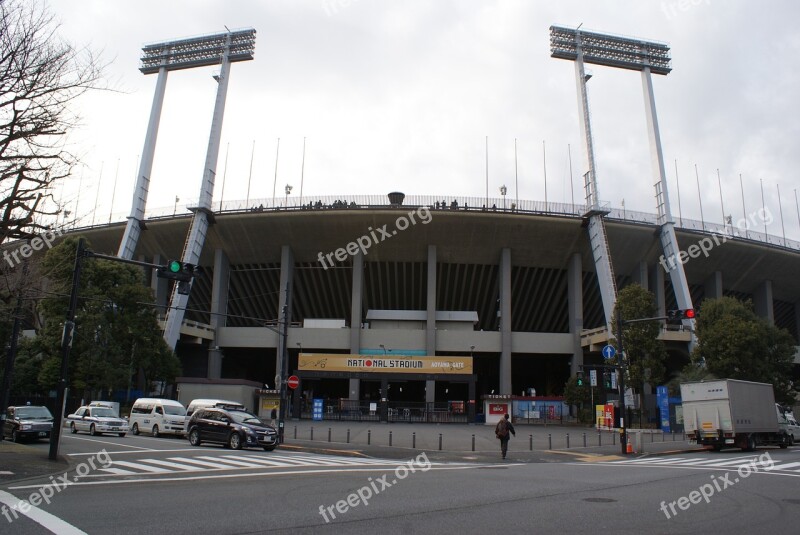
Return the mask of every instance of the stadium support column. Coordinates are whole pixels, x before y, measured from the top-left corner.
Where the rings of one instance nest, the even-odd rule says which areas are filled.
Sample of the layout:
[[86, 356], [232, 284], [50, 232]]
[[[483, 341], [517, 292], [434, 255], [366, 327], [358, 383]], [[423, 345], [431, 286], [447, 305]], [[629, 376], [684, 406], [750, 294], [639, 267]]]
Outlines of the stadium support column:
[[[427, 311], [426, 334], [426, 354], [431, 357], [436, 355], [436, 302], [437, 288], [436, 289], [437, 254], [436, 245], [428, 245], [427, 273]], [[435, 402], [435, 394], [436, 382], [433, 380], [426, 380], [426, 402], [431, 403]]]
[[222, 249], [216, 249], [215, 254], [211, 298], [210, 323], [214, 331], [214, 339], [209, 350], [208, 359], [208, 370], [207, 375], [209, 379], [220, 379], [223, 353], [218, 344], [220, 328], [225, 327], [228, 301], [229, 277], [230, 266], [228, 257]]
[[709, 276], [704, 285], [704, 299], [718, 299], [723, 297], [723, 290], [722, 273], [719, 271], [715, 271]]
[[[221, 62], [219, 75], [214, 77], [218, 85], [204, 169], [203, 180], [201, 186], [198, 206], [189, 208], [194, 213], [189, 233], [185, 242], [182, 257], [182, 262], [198, 265], [213, 212], [211, 208], [225, 105], [231, 65], [229, 59], [230, 43], [231, 37], [228, 33], [226, 46]], [[170, 348], [175, 348], [180, 335], [180, 330], [189, 296], [178, 292], [179, 285], [175, 284], [173, 290], [164, 333], [164, 338]]]
[[640, 261], [636, 266], [631, 274], [631, 278], [633, 283], [637, 284], [647, 291], [649, 289], [648, 272], [648, 264], [644, 261]]
[[[670, 259], [678, 258], [679, 246], [674, 228], [674, 221], [671, 214], [666, 175], [655, 103], [651, 72], [650, 67], [645, 66], [641, 72], [644, 96], [647, 127], [651, 154], [651, 167], [654, 174], [658, 214], [658, 222], [661, 226], [660, 231], [660, 238], [665, 258]], [[693, 309], [692, 299], [682, 262], [675, 262], [669, 272], [670, 277], [677, 303], [679, 309]], [[684, 320], [684, 324], [690, 327], [694, 327], [694, 320]], [[690, 345], [690, 352], [695, 342], [694, 328], [692, 330], [692, 341]]]
[[[364, 256], [360, 251], [353, 256], [352, 275], [351, 309], [350, 334], [350, 348], [351, 354], [360, 354], [362, 315], [363, 288]], [[360, 400], [360, 379], [356, 378], [349, 378], [349, 400]]]
[[796, 341], [798, 346], [800, 346], [800, 302], [796, 302], [794, 306], [794, 313], [796, 329], [797, 337]]
[[773, 289], [772, 288], [772, 280], [764, 280], [757, 288], [753, 294], [754, 302], [754, 308], [757, 315], [769, 321], [769, 323], [774, 325]]
[[663, 267], [657, 263], [652, 267], [650, 279], [650, 291], [655, 295], [656, 305], [656, 316], [666, 316], [666, 310], [665, 283]]
[[139, 167], [130, 216], [129, 216], [124, 234], [120, 244], [117, 256], [126, 259], [132, 259], [143, 227], [144, 215], [148, 192], [161, 113], [163, 106], [167, 77], [167, 67], [163, 64], [158, 72], [155, 92]]
[[286, 378], [289, 374], [289, 370], [284, 370], [284, 365], [288, 367], [288, 362], [284, 362], [283, 356], [287, 350], [288, 336], [283, 336], [283, 332], [287, 332], [284, 323], [286, 321], [290, 322], [292, 317], [292, 309], [291, 296], [293, 293], [293, 282], [294, 258], [292, 250], [290, 246], [284, 244], [281, 251], [281, 262], [280, 281], [279, 304], [278, 311], [279, 329], [281, 333], [278, 337], [278, 342], [276, 364], [276, 388], [281, 388], [278, 378]]
[[512, 350], [511, 291], [511, 249], [505, 248], [501, 250], [500, 269], [500, 285], [499, 328], [501, 336], [500, 379], [500, 394], [507, 395], [512, 394]]
[[583, 329], [583, 281], [582, 258], [581, 253], [575, 253], [569, 258], [568, 271], [568, 298], [569, 326], [570, 332], [573, 338], [573, 355], [570, 366], [570, 376], [574, 376], [583, 362], [583, 350], [581, 344], [581, 333]]

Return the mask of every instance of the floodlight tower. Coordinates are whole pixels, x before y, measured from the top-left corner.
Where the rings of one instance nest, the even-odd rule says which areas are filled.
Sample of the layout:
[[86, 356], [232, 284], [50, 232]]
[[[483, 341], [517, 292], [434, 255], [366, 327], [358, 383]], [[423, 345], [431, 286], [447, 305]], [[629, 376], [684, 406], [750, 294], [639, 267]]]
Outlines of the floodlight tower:
[[[182, 262], [198, 266], [209, 224], [213, 221], [212, 200], [230, 68], [232, 61], [253, 60], [256, 33], [254, 29], [232, 31], [159, 45], [153, 45], [145, 48], [142, 72], [159, 70], [164, 63], [171, 64], [170, 55], [162, 53], [165, 48], [173, 48], [178, 44], [184, 46], [183, 68], [205, 65], [220, 65], [220, 73], [214, 77], [218, 85], [199, 198], [197, 206], [188, 208], [193, 212], [192, 223], [182, 252]], [[174, 348], [178, 340], [189, 293], [179, 293], [177, 284], [173, 290], [167, 314], [164, 338], [170, 348]]]
[[[596, 204], [596, 186], [586, 90], [586, 77], [583, 71], [583, 62], [637, 71], [641, 72], [643, 85], [648, 133], [650, 143], [652, 168], [656, 179], [655, 188], [662, 247], [666, 258], [676, 258], [679, 250], [669, 203], [666, 175], [656, 113], [651, 73], [665, 75], [671, 71], [669, 46], [665, 44], [555, 26], [551, 26], [551, 57], [576, 61], [579, 91], [579, 107], [584, 119], [581, 124], [585, 139], [589, 161], [589, 170], [587, 180], [587, 202], [590, 216], [593, 213], [592, 206], [588, 201], [592, 193]], [[693, 309], [692, 300], [682, 263], [674, 261], [675, 267], [669, 273], [679, 309]], [[610, 319], [609, 309], [613, 309], [613, 303], [606, 304], [606, 293], [602, 292], [607, 323]], [[614, 283], [613, 279], [599, 284], [608, 286]], [[691, 327], [694, 320], [684, 320], [686, 325]], [[606, 275], [598, 267], [598, 276]], [[595, 241], [592, 237], [592, 246], [596, 249]], [[597, 263], [597, 251], [594, 257]], [[590, 233], [592, 224], [590, 217]]]
[[253, 60], [255, 29], [248, 29], [239, 31], [230, 32], [153, 44], [143, 47], [140, 70], [144, 75], [158, 73], [157, 82], [136, 182], [131, 211], [123, 237], [120, 244], [117, 256], [124, 259], [132, 259], [142, 230], [145, 228], [144, 216], [162, 107], [166, 88], [167, 76], [169, 71], [220, 64], [229, 35], [231, 40], [228, 51], [228, 62]]

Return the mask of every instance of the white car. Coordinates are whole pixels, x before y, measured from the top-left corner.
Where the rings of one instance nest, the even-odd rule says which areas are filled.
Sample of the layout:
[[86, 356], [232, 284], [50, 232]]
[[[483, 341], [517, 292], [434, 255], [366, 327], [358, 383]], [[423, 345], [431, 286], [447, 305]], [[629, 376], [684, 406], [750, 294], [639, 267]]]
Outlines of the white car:
[[76, 433], [83, 430], [93, 436], [105, 433], [112, 434], [116, 434], [121, 437], [125, 436], [129, 430], [128, 422], [125, 420], [116, 416], [112, 408], [100, 406], [82, 406], [75, 413], [71, 414], [67, 417], [71, 433]]

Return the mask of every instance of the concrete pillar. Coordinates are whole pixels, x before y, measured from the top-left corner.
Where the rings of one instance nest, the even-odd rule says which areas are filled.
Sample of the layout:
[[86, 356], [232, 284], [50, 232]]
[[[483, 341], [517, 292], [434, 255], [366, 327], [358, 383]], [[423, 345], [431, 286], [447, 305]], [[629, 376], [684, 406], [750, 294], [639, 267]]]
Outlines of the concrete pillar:
[[511, 361], [512, 355], [511, 351], [512, 343], [511, 326], [512, 328], [511, 313], [511, 248], [504, 248], [501, 252], [499, 275], [500, 313], [501, 350], [500, 365], [500, 394], [507, 395], [512, 394], [512, 383], [511, 379], [512, 365]]
[[[436, 352], [436, 310], [437, 282], [436, 278], [437, 264], [437, 251], [435, 245], [429, 245], [428, 250], [427, 273], [427, 303], [426, 342], [426, 354], [429, 356], [435, 356]], [[427, 403], [431, 403], [435, 402], [435, 396], [436, 384], [434, 380], [426, 380], [426, 392], [425, 399]]]
[[[278, 338], [278, 348], [276, 362], [276, 377], [283, 377], [284, 356], [287, 349], [286, 344], [288, 336], [284, 338], [284, 320], [291, 322], [292, 315], [291, 298], [293, 291], [293, 281], [294, 259], [292, 250], [290, 246], [284, 245], [281, 251], [281, 264], [278, 313], [281, 334]], [[288, 289], [289, 298], [287, 301], [287, 287]]]
[[756, 289], [753, 295], [754, 301], [754, 306], [756, 314], [761, 317], [767, 319], [770, 323], [774, 325], [774, 314], [773, 301], [772, 280], [764, 280]]
[[[159, 317], [163, 319], [166, 315], [166, 307], [168, 306], [169, 294], [169, 287], [168, 280], [157, 276], [157, 270], [152, 270], [150, 286], [153, 291], [157, 308], [157, 313]], [[161, 257], [162, 256], [157, 254], [153, 256], [152, 264], [162, 265], [166, 260]]]
[[718, 299], [723, 297], [723, 293], [722, 272], [718, 271], [713, 272], [704, 283], [704, 295], [705, 299]]
[[796, 302], [794, 308], [795, 314], [796, 329], [797, 337], [795, 341], [798, 346], [800, 346], [800, 302]]
[[[362, 319], [363, 285], [364, 259], [363, 255], [360, 251], [353, 256], [352, 277], [351, 307], [350, 330], [350, 348], [351, 354], [360, 354], [360, 340]], [[356, 400], [360, 399], [360, 380], [352, 377], [349, 381], [349, 394], [348, 399], [352, 400]]]
[[574, 253], [570, 258], [568, 262], [568, 299], [569, 327], [573, 340], [573, 355], [570, 366], [570, 375], [574, 376], [583, 362], [583, 350], [581, 344], [581, 333], [583, 329], [583, 282], [582, 257], [580, 253]]
[[207, 378], [212, 379], [220, 379], [223, 354], [216, 341], [218, 330], [226, 325], [226, 318], [228, 299], [229, 279], [230, 269], [229, 260], [225, 252], [221, 249], [216, 249], [214, 259], [214, 266], [211, 296], [210, 323], [215, 333], [215, 339], [211, 344], [208, 356], [208, 367]]
[[664, 285], [665, 281], [665, 272], [663, 267], [659, 262], [651, 267], [650, 274], [650, 290], [655, 296], [657, 309], [656, 313], [660, 316], [666, 316], [666, 308], [665, 289]]
[[649, 288], [648, 271], [648, 267], [646, 261], [640, 261], [635, 268], [631, 274], [631, 278], [634, 283], [639, 285], [646, 290], [650, 289]]

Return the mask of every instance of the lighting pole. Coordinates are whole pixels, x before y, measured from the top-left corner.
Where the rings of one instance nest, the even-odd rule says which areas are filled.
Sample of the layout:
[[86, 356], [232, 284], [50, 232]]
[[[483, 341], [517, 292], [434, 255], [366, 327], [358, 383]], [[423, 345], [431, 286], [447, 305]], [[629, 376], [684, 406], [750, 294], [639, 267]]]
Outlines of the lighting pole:
[[500, 187], [500, 191], [502, 198], [503, 196], [503, 209], [505, 212], [506, 208], [506, 200], [507, 188], [504, 184]]
[[176, 196], [175, 199], [174, 209], [173, 213], [173, 217], [175, 217], [177, 210], [177, 204], [179, 201], [180, 200], [178, 196]]

